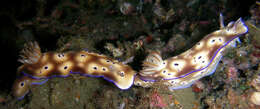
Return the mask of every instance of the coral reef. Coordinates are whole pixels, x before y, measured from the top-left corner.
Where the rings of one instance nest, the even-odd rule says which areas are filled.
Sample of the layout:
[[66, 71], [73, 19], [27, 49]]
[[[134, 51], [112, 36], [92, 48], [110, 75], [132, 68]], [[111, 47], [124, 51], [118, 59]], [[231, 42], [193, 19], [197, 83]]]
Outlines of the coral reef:
[[[227, 0], [186, 0], [182, 1], [176, 0], [80, 0], [73, 1], [67, 0], [63, 1], [43, 0], [34, 1], [30, 0], [26, 2], [19, 2], [12, 8], [8, 7], [4, 11], [0, 10], [4, 23], [1, 29], [1, 47], [7, 47], [9, 51], [6, 51], [3, 57], [9, 59], [10, 63], [3, 67], [2, 72], [7, 72], [10, 76], [1, 76], [0, 104], [1, 109], [35, 109], [39, 108], [44, 109], [109, 109], [145, 109], [149, 108], [156, 109], [196, 109], [207, 108], [211, 109], [220, 108], [230, 109], [234, 108], [245, 109], [255, 109], [259, 108], [258, 102], [258, 95], [253, 93], [259, 93], [260, 52], [259, 41], [259, 14], [260, 12], [259, 3], [252, 0], [245, 1]], [[128, 63], [135, 71], [141, 71], [141, 63], [150, 51], [157, 50], [161, 52], [163, 59], [178, 55], [192, 47], [207, 34], [219, 28], [218, 16], [220, 12], [226, 16], [225, 21], [229, 21], [241, 17], [246, 20], [246, 24], [249, 28], [249, 33], [245, 37], [241, 38], [241, 43], [237, 44], [237, 48], [232, 48], [227, 50], [214, 74], [194, 83], [192, 87], [184, 89], [169, 91], [167, 87], [163, 86], [160, 82], [155, 84], [150, 88], [133, 87], [128, 90], [121, 90], [106, 80], [75, 75], [65, 78], [53, 78], [44, 84], [31, 86], [28, 96], [21, 100], [17, 100], [11, 93], [11, 85], [16, 78], [16, 70], [21, 64], [17, 62], [18, 58], [18, 51], [22, 49], [25, 42], [34, 41], [38, 41], [42, 52], [52, 51], [59, 52], [76, 51], [85, 50], [90, 52], [101, 53], [111, 58], [118, 59], [119, 62]], [[4, 25], [7, 23], [14, 27]]]

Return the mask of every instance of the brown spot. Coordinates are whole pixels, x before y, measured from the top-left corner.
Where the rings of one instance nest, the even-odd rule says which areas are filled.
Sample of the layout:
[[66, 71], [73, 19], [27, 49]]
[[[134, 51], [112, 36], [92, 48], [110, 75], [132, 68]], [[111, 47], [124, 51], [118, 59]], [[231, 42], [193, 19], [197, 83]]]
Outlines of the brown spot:
[[111, 73], [105, 73], [104, 76], [105, 77], [109, 79], [115, 81], [113, 82], [118, 82], [118, 81], [115, 76]]
[[197, 70], [194, 68], [196, 67], [189, 64], [185, 64], [187, 65], [185, 66], [184, 67], [179, 73], [178, 71], [176, 76], [178, 76], [176, 77], [183, 75], [184, 75], [191, 72], [192, 71]]
[[209, 52], [209, 56], [208, 54], [210, 60], [218, 49], [219, 49], [220, 45], [217, 46], [215, 46], [211, 47], [210, 51]]
[[74, 72], [79, 72], [83, 74], [87, 74], [89, 73], [85, 72], [85, 70], [78, 66], [76, 66], [72, 68], [71, 71]]

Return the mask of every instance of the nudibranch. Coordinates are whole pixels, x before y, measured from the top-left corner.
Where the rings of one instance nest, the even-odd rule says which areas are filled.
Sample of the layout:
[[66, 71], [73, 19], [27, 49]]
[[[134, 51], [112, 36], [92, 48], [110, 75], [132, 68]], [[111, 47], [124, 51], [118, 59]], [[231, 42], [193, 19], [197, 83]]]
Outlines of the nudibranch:
[[215, 72], [217, 66], [223, 55], [223, 51], [231, 47], [235, 47], [237, 41], [239, 41], [239, 36], [240, 36], [248, 32], [247, 26], [244, 23], [240, 17], [236, 22], [231, 22], [224, 28], [223, 18], [220, 14], [220, 29], [215, 31], [211, 33], [206, 36], [200, 41], [190, 49], [185, 52], [173, 57], [163, 60], [159, 52], [151, 52], [143, 62], [143, 69], [139, 73], [139, 75], [135, 79], [134, 85], [145, 87], [150, 87], [155, 82], [160, 81], [171, 89], [179, 89], [186, 88], [190, 86], [197, 80], [203, 77], [210, 75]]
[[21, 59], [17, 60], [24, 64], [18, 68], [18, 73], [25, 75], [16, 81], [13, 87], [13, 91], [15, 96], [19, 98], [23, 97], [29, 90], [28, 88], [32, 85], [37, 84], [41, 84], [51, 78], [58, 77], [67, 77], [72, 74], [79, 74], [83, 76], [94, 77], [102, 77], [107, 80], [115, 84], [119, 88], [124, 90], [130, 88], [133, 84], [136, 72], [129, 66], [123, 63], [100, 54], [83, 51], [71, 51], [62, 53], [52, 52], [41, 53], [40, 47], [37, 42], [26, 44], [25, 48], [21, 52]]

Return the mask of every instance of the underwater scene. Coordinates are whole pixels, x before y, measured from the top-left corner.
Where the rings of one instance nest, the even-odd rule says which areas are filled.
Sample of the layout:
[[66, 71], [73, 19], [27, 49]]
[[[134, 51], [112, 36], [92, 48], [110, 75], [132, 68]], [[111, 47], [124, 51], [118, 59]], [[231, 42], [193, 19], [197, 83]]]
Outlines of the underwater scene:
[[0, 81], [0, 109], [260, 109], [260, 1], [252, 0], [24, 0], [16, 1], [10, 0], [1, 3], [0, 16], [1, 20], [0, 33], [0, 42], [2, 63]]

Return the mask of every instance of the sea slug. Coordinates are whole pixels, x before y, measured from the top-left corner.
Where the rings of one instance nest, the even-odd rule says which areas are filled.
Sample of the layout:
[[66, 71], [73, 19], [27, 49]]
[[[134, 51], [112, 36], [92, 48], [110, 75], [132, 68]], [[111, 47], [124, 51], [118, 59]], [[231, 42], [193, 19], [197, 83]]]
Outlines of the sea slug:
[[203, 77], [210, 75], [215, 72], [217, 66], [223, 55], [222, 52], [228, 48], [236, 46], [236, 41], [239, 41], [239, 37], [243, 34], [247, 33], [248, 29], [240, 17], [236, 22], [231, 22], [225, 27], [223, 22], [223, 18], [220, 13], [220, 29], [215, 31], [211, 33], [206, 36], [200, 41], [190, 49], [183, 53], [177, 56], [171, 57], [165, 60], [163, 60], [159, 52], [151, 52], [143, 62], [143, 69], [139, 73], [135, 80], [134, 84], [140, 86], [145, 87], [149, 87], [155, 82], [159, 81], [168, 86], [172, 90], [176, 89], [180, 89], [189, 87], [197, 80]]
[[41, 84], [49, 79], [56, 77], [67, 77], [71, 74], [79, 74], [83, 76], [96, 77], [102, 77], [107, 80], [115, 84], [119, 88], [124, 90], [129, 88], [132, 86], [136, 72], [129, 66], [124, 64], [121, 62], [112, 59], [100, 54], [83, 51], [71, 51], [62, 53], [52, 52], [41, 53], [40, 47], [37, 42], [31, 42], [25, 46], [25, 48], [21, 52], [21, 57], [18, 61], [24, 64], [18, 68], [18, 73], [19, 73], [27, 77], [18, 78], [14, 84], [13, 89], [14, 95], [18, 98], [23, 98], [24, 95], [28, 93], [29, 87], [30, 85]]

